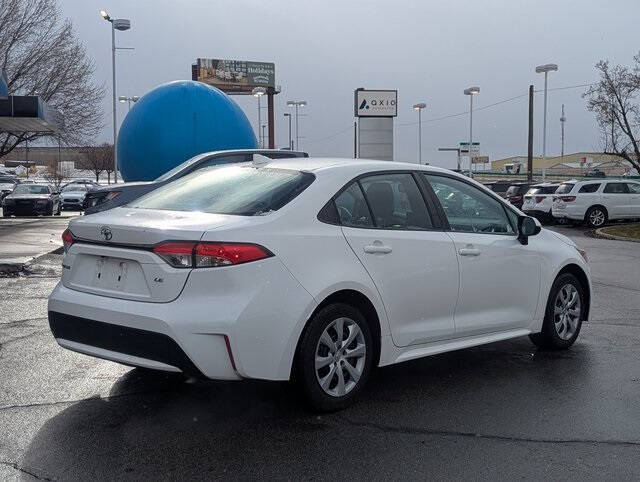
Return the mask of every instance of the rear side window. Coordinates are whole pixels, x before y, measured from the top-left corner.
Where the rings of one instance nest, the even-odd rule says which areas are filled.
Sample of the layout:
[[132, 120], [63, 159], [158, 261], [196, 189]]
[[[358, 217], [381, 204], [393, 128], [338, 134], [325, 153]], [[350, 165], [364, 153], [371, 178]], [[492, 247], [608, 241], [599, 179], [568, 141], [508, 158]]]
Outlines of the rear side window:
[[199, 212], [248, 216], [263, 215], [279, 209], [288, 203], [308, 187], [315, 178], [313, 174], [294, 170], [259, 168], [245, 165], [241, 166], [223, 166], [214, 168], [202, 169], [167, 184], [141, 197], [129, 205], [134, 208]]
[[580, 188], [578, 192], [581, 193], [595, 193], [599, 188], [601, 184], [600, 183], [597, 183], [593, 184], [588, 184], [584, 185]]
[[625, 194], [629, 193], [629, 190], [626, 183], [607, 183], [603, 191], [604, 193], [619, 194]]
[[555, 192], [557, 194], [565, 194], [570, 193], [573, 188], [576, 185], [573, 183], [562, 183], [557, 189]]
[[373, 224], [368, 206], [359, 183], [355, 182], [339, 194], [335, 199], [335, 204], [341, 225], [349, 227], [372, 228]]
[[628, 187], [630, 192], [636, 194], [640, 194], [640, 184], [630, 183], [628, 183]]
[[407, 173], [384, 174], [367, 177], [361, 180], [361, 185], [372, 212], [376, 227], [387, 229], [401, 229], [414, 230], [429, 229], [433, 227], [424, 199], [412, 175]]

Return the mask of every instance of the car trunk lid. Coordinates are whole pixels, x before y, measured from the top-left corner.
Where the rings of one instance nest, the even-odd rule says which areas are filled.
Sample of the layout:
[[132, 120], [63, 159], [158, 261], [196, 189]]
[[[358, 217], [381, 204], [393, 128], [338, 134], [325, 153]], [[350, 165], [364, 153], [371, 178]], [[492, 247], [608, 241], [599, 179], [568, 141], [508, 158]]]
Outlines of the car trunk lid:
[[234, 225], [239, 222], [238, 217], [197, 212], [160, 211], [141, 209], [117, 208], [110, 211], [76, 219], [71, 222], [69, 228], [74, 237], [74, 242], [69, 249], [63, 263], [62, 283], [67, 288], [108, 297], [150, 302], [169, 302], [179, 297], [192, 269], [172, 267], [152, 251], [154, 245], [167, 241], [199, 241], [205, 231]]

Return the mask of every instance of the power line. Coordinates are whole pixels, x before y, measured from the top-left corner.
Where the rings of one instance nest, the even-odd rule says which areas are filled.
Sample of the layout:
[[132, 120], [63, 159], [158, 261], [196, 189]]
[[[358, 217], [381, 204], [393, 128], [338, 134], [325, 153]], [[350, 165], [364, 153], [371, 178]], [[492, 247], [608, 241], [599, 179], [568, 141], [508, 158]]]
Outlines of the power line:
[[350, 125], [344, 128], [339, 131], [325, 137], [320, 138], [306, 141], [306, 143], [313, 143], [322, 141], [330, 139], [344, 133], [345, 132], [351, 129], [353, 129], [353, 124], [351, 123]]

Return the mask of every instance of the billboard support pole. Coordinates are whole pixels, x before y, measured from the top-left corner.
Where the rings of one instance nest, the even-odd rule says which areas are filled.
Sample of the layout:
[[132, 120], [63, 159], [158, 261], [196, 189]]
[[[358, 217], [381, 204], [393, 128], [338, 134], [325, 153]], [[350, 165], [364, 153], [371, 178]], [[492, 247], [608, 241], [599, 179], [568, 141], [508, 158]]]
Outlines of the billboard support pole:
[[274, 96], [273, 92], [270, 88], [267, 94], [268, 108], [268, 145], [269, 149], [275, 149], [275, 124], [274, 117], [275, 119], [274, 106]]
[[528, 139], [527, 162], [527, 180], [532, 183], [533, 173], [533, 112], [534, 102], [533, 104], [534, 96], [534, 86], [530, 84], [529, 91], [529, 100], [528, 123]]
[[357, 123], [354, 119], [354, 159], [358, 158], [357, 157]]

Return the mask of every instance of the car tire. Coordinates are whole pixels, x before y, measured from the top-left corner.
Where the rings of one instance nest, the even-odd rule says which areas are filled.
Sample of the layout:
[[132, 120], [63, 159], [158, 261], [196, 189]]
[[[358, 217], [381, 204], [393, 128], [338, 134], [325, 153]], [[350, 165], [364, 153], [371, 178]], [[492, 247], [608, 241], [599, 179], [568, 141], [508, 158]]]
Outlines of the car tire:
[[[374, 344], [368, 323], [359, 311], [352, 306], [342, 303], [326, 305], [312, 317], [304, 332], [298, 348], [296, 360], [296, 381], [312, 409], [322, 412], [329, 412], [343, 409], [353, 403], [368, 380], [374, 357]], [[321, 364], [316, 365], [316, 360], [322, 360]]]
[[548, 300], [541, 332], [530, 335], [531, 341], [539, 347], [556, 350], [567, 349], [573, 344], [579, 335], [586, 310], [586, 302], [585, 289], [577, 278], [573, 274], [565, 273], [556, 278], [552, 286]]
[[608, 219], [608, 215], [607, 211], [604, 207], [598, 206], [593, 206], [587, 210], [585, 217], [585, 221], [589, 227], [596, 229], [602, 227], [607, 223]]

